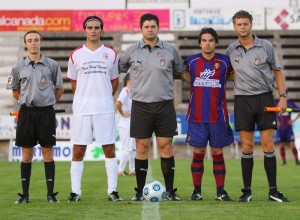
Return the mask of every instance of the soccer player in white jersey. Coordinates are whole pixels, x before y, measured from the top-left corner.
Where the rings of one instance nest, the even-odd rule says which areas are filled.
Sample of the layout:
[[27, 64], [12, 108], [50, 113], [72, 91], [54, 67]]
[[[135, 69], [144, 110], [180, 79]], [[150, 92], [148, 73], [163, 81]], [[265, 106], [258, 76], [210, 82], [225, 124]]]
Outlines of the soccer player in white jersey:
[[115, 118], [114, 101], [113, 97], [118, 87], [119, 81], [118, 60], [118, 56], [114, 50], [102, 43], [100, 39], [103, 28], [103, 22], [98, 16], [90, 16], [85, 19], [83, 25], [84, 33], [86, 37], [86, 43], [73, 51], [69, 59], [67, 77], [71, 82], [72, 90], [74, 94], [73, 105], [73, 110], [71, 134], [71, 142], [73, 145], [73, 154], [70, 171], [71, 175], [71, 185], [72, 191], [68, 200], [70, 202], [77, 202], [81, 200], [81, 182], [84, 164], [83, 161], [87, 146], [92, 143], [94, 138], [96, 143], [102, 146], [105, 156], [105, 165], [106, 169], [108, 186], [107, 192], [109, 201], [122, 201], [117, 192], [118, 165], [115, 153]]
[[[130, 137], [130, 120], [132, 101], [130, 97], [130, 84], [129, 73], [124, 78], [124, 86], [119, 95], [115, 104], [117, 110], [120, 116], [119, 123], [118, 122], [120, 140], [121, 142], [121, 151], [119, 165], [119, 176], [135, 176], [135, 162], [136, 146], [135, 139]], [[129, 174], [125, 170], [128, 160], [129, 162]]]

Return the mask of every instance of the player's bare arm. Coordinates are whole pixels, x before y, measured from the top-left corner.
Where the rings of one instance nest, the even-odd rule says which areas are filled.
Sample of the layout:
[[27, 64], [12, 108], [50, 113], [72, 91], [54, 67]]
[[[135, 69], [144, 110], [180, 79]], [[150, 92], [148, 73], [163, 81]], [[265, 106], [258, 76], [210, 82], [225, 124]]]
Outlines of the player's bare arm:
[[71, 82], [71, 87], [73, 94], [75, 94], [76, 88], [76, 82], [77, 81], [73, 80]]
[[20, 90], [18, 89], [13, 89], [12, 92], [13, 96], [17, 101], [19, 98], [20, 94]]
[[114, 96], [118, 88], [119, 84], [119, 79], [117, 78], [111, 81], [111, 82], [113, 90], [112, 96], [113, 95]]
[[64, 89], [62, 88], [55, 88], [55, 94], [56, 102], [58, 102], [59, 101], [61, 97], [64, 92]]
[[[274, 69], [273, 72], [275, 77], [276, 83], [278, 90], [279, 94], [284, 94], [286, 93], [286, 89], [285, 82], [283, 74], [281, 70], [278, 70]], [[280, 97], [280, 98], [277, 106], [281, 108], [281, 113], [285, 112], [285, 110], [287, 107], [287, 98], [283, 96]]]
[[186, 71], [187, 72], [185, 72], [182, 74], [181, 75], [182, 80], [188, 83], [191, 83], [190, 73]]

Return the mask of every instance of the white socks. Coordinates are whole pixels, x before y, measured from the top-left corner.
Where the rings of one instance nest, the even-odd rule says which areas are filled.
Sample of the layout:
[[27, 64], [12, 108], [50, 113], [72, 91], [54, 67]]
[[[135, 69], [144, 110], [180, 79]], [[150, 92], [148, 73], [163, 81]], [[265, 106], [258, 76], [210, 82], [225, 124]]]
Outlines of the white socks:
[[[107, 193], [109, 194], [114, 191], [116, 191], [117, 186], [118, 172], [118, 168], [117, 159], [115, 158], [105, 158], [105, 164], [107, 176], [107, 182], [108, 186]], [[72, 161], [71, 164], [70, 175], [71, 173], [71, 185], [72, 193], [76, 193], [77, 195], [81, 196], [81, 184], [82, 176], [84, 165], [83, 161]]]
[[132, 151], [130, 152], [129, 167], [129, 172], [131, 173], [135, 172], [135, 163], [136, 151]]
[[105, 158], [105, 164], [107, 176], [107, 182], [108, 186], [107, 193], [109, 194], [114, 191], [116, 191], [117, 187], [118, 173], [118, 168], [117, 159], [115, 158]]
[[126, 151], [122, 151], [120, 157], [119, 165], [118, 170], [120, 172], [124, 172], [124, 171], [126, 167], [127, 162], [130, 158], [130, 152]]
[[76, 193], [77, 195], [81, 196], [81, 182], [83, 170], [84, 166], [83, 161], [72, 161], [71, 164], [70, 175], [71, 173], [71, 185], [72, 193]]

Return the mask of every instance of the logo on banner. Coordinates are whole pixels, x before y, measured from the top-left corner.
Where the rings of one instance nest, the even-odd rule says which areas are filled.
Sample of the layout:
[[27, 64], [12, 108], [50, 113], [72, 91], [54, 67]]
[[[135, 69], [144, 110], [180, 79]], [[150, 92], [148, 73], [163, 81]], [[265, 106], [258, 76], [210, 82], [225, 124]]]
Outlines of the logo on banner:
[[174, 10], [173, 13], [173, 27], [176, 28], [184, 28], [185, 26], [185, 11], [183, 10]]
[[276, 23], [280, 25], [280, 26], [283, 30], [287, 29], [289, 25], [285, 20], [288, 15], [289, 14], [287, 10], [283, 9], [285, 10], [282, 10], [280, 14], [276, 16], [274, 20], [275, 20]]

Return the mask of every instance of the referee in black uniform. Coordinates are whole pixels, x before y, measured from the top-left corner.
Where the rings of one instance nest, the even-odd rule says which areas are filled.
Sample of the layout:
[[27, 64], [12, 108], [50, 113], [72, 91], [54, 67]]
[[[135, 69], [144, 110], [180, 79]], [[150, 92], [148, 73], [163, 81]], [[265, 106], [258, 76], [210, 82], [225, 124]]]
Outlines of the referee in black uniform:
[[13, 96], [17, 101], [20, 106], [19, 114], [16, 132], [16, 145], [22, 148], [21, 178], [23, 193], [19, 193], [20, 198], [15, 202], [18, 204], [29, 202], [29, 189], [32, 165], [32, 160], [34, 152], [34, 146], [40, 144], [42, 148], [42, 153], [44, 161], [47, 190], [48, 190], [47, 197], [48, 202], [60, 202], [56, 198], [57, 193], [53, 193], [55, 176], [55, 165], [53, 157], [53, 147], [56, 143], [55, 130], [56, 126], [55, 119], [55, 114], [53, 106], [60, 98], [63, 93], [63, 83], [60, 68], [56, 61], [44, 56], [40, 53], [41, 41], [41, 34], [36, 31], [29, 31], [24, 36], [24, 42], [28, 52], [28, 56], [24, 59], [16, 63], [12, 70], [7, 82], [7, 89], [12, 89]]

